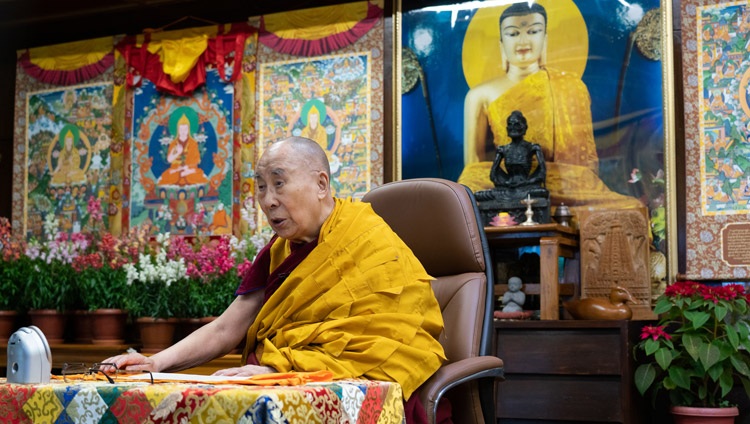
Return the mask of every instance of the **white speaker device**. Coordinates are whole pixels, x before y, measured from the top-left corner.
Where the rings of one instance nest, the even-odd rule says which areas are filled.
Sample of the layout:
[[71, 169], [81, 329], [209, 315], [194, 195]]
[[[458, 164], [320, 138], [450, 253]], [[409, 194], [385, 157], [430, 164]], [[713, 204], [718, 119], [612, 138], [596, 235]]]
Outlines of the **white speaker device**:
[[35, 326], [21, 328], [10, 336], [7, 346], [7, 382], [27, 384], [34, 383], [49, 383], [51, 374], [51, 351], [46, 338], [41, 330]]

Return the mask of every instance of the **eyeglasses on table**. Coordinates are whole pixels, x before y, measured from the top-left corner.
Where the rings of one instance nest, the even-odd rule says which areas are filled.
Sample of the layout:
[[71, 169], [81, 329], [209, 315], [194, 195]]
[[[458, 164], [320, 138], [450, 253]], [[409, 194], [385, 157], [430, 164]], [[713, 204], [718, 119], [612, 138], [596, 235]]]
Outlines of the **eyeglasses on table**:
[[140, 370], [135, 370], [119, 369], [115, 363], [100, 363], [96, 362], [89, 366], [84, 363], [64, 363], [62, 369], [63, 380], [67, 383], [73, 381], [72, 376], [82, 376], [82, 380], [94, 380], [100, 374], [105, 377], [108, 382], [112, 384], [116, 383], [119, 377], [126, 374], [130, 375], [141, 374], [149, 374], [150, 384], [154, 384], [153, 375], [150, 371]]

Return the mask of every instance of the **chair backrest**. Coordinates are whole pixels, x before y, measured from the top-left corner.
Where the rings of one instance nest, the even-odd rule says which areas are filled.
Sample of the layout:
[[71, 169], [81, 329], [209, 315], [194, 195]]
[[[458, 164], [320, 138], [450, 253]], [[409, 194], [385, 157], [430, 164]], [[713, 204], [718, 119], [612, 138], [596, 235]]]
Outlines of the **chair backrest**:
[[[409, 246], [434, 280], [433, 289], [442, 311], [444, 320], [444, 331], [440, 338], [449, 362], [454, 362], [465, 358], [492, 354], [494, 294], [488, 246], [474, 197], [470, 190], [463, 185], [443, 179], [424, 178], [397, 181], [375, 188], [364, 196], [363, 201], [371, 203], [372, 207]], [[468, 408], [476, 409], [478, 396], [474, 396]], [[454, 401], [454, 419], [459, 405]]]

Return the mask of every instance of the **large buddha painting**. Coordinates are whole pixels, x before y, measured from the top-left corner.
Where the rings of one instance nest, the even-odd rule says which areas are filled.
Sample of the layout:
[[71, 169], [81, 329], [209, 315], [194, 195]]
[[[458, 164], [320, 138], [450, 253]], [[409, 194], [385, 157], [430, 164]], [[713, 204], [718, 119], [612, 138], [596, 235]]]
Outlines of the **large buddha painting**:
[[576, 213], [591, 209], [629, 209], [649, 207], [654, 249], [666, 250], [663, 103], [662, 82], [660, 1], [652, 0], [636, 2], [565, 0], [543, 0], [501, 5], [478, 6], [474, 2], [404, 11], [402, 37], [400, 136], [401, 178], [440, 177], [464, 183], [475, 192], [491, 188], [490, 169], [496, 148], [510, 142], [504, 123], [513, 110], [520, 110], [528, 120], [527, 140], [542, 146], [547, 167], [546, 185], [553, 207], [564, 203]]

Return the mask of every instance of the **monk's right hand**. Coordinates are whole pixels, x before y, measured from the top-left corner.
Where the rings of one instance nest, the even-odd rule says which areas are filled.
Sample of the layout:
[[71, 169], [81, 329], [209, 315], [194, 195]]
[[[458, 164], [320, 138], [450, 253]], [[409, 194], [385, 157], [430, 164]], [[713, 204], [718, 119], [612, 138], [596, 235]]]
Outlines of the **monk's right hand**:
[[[155, 372], [157, 371], [155, 362], [149, 357], [147, 357], [138, 353], [128, 353], [111, 357], [101, 362], [104, 363], [111, 363], [116, 365], [118, 369], [125, 370], [148, 371]], [[107, 371], [115, 371], [110, 367], [102, 366], [102, 370]]]

